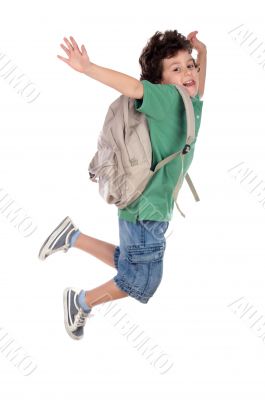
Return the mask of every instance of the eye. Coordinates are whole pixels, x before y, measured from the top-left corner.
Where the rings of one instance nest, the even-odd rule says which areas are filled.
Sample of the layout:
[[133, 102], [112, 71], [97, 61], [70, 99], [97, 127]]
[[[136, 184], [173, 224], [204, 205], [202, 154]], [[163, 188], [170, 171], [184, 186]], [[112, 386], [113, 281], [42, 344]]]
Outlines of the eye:
[[[189, 64], [188, 67], [191, 71], [192, 70], [195, 68], [193, 63], [191, 64]], [[173, 70], [176, 71], [180, 69], [180, 67], [177, 67], [177, 68]]]

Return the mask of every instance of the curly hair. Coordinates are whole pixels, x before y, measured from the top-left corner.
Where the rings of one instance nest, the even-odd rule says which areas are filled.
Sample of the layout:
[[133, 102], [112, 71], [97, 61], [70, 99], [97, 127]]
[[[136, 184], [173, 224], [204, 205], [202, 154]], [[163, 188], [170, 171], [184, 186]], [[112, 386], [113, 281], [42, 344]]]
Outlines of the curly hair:
[[[160, 83], [162, 78], [163, 66], [162, 59], [173, 57], [178, 51], [183, 50], [187, 51], [191, 54], [193, 48], [191, 42], [183, 35], [176, 30], [167, 30], [163, 33], [158, 31], [149, 39], [140, 56], [139, 61], [141, 68], [140, 80], [147, 80], [153, 83]], [[193, 58], [193, 60], [195, 67], [196, 68], [200, 67]]]

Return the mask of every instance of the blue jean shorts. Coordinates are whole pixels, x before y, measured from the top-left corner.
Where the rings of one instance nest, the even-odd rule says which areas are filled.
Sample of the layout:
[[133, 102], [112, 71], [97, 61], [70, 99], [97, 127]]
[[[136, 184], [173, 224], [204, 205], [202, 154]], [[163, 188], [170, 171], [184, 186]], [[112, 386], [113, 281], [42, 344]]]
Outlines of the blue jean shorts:
[[168, 221], [136, 220], [136, 222], [132, 222], [119, 218], [119, 231], [120, 245], [115, 248], [114, 255], [115, 266], [118, 271], [117, 275], [113, 278], [118, 287], [142, 303], [147, 303], [158, 287], [162, 279], [163, 269], [163, 259], [166, 246], [166, 241], [164, 235], [167, 230], [169, 225]]

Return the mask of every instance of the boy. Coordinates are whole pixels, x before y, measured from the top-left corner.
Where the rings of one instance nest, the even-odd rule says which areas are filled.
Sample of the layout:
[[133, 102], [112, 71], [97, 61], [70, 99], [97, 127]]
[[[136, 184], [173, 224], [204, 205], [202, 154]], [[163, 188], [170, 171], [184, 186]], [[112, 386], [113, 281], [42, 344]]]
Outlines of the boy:
[[[125, 209], [118, 209], [120, 245], [116, 246], [83, 234], [67, 216], [48, 237], [41, 248], [39, 254], [40, 259], [44, 260], [51, 254], [60, 250], [68, 251], [69, 247], [75, 247], [87, 252], [118, 270], [117, 276], [99, 287], [87, 291], [68, 288], [64, 290], [64, 311], [65, 327], [69, 335], [74, 339], [82, 339], [84, 326], [93, 306], [112, 300], [122, 298], [129, 295], [143, 303], [147, 303], [161, 282], [163, 270], [163, 259], [166, 243], [164, 235], [171, 219], [174, 203], [172, 193], [180, 173], [179, 159], [174, 159], [158, 171], [145, 189], [143, 194]], [[83, 44], [80, 51], [74, 37], [64, 38], [67, 47], [61, 44], [69, 58], [56, 56], [74, 69], [115, 89], [125, 96], [135, 99], [135, 107], [137, 111], [146, 113], [152, 146], [152, 168], [162, 159], [172, 153], [172, 149], [181, 149], [185, 143], [185, 107], [174, 85], [179, 84], [185, 87], [191, 97], [195, 114], [195, 141], [191, 145], [191, 151], [185, 155], [184, 172], [189, 168], [193, 157], [195, 143], [198, 133], [203, 102], [199, 99], [203, 96], [206, 71], [206, 46], [196, 38], [197, 31], [191, 32], [187, 38], [175, 31], [156, 32], [145, 46], [139, 59], [142, 71], [140, 80], [116, 71], [98, 66], [91, 62]], [[198, 52], [196, 63], [191, 56], [193, 46]]]

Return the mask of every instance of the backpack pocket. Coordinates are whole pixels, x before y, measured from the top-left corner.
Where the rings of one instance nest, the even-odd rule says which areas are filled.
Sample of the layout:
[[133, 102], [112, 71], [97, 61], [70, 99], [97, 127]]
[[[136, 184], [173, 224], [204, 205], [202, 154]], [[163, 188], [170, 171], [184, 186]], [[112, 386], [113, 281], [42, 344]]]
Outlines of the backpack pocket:
[[126, 168], [131, 167], [144, 165], [145, 169], [146, 161], [150, 162], [150, 167], [151, 169], [152, 154], [152, 150], [149, 132], [148, 131], [148, 127], [144, 128], [147, 125], [144, 119], [141, 126], [136, 126], [131, 123], [130, 128], [131, 129], [127, 129], [126, 134], [124, 140], [124, 152], [126, 153], [126, 157], [124, 157], [124, 164]]
[[[100, 148], [97, 152], [94, 157], [91, 161], [89, 165], [89, 171], [90, 179], [95, 182], [98, 182], [99, 186], [99, 193], [107, 203], [111, 204], [115, 204], [118, 206], [120, 202], [125, 189], [125, 179], [124, 172], [122, 166], [120, 162], [120, 153], [118, 148], [114, 150], [110, 147], [105, 146]], [[98, 178], [98, 181], [95, 179]]]
[[111, 158], [108, 158], [108, 162], [102, 166], [100, 171], [99, 182], [99, 191], [101, 195], [105, 200], [108, 204], [114, 204], [118, 205], [120, 203], [123, 191], [124, 183], [124, 175], [121, 171], [119, 167], [118, 158], [119, 157], [118, 152], [112, 151]]
[[112, 167], [114, 167], [116, 162], [115, 155], [114, 151], [110, 148], [104, 148], [100, 149], [95, 155], [90, 163], [89, 167], [89, 171], [94, 174], [98, 177], [104, 176], [106, 173], [108, 176], [112, 173], [111, 172]]

